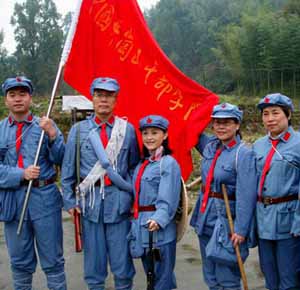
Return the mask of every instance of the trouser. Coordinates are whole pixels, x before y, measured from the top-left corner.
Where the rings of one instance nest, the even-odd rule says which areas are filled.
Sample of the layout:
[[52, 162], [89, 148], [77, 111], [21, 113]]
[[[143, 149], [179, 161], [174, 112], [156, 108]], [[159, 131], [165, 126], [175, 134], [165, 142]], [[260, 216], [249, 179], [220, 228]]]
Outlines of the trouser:
[[100, 220], [97, 224], [83, 217], [83, 232], [84, 254], [84, 278], [90, 290], [105, 290], [105, 280], [108, 274], [107, 269], [107, 265], [109, 261], [111, 270], [114, 276], [115, 289], [132, 290], [133, 278], [135, 271], [132, 259], [129, 253], [129, 248], [127, 238], [130, 227], [130, 223], [129, 219], [124, 220], [119, 223], [115, 223], [109, 224], [103, 223], [103, 217], [100, 217]]
[[21, 234], [17, 235], [18, 220], [5, 223], [5, 235], [8, 251], [10, 258], [14, 288], [16, 290], [32, 290], [32, 276], [36, 269], [37, 261], [37, 254], [38, 254], [42, 270], [45, 273], [47, 281], [47, 285], [50, 290], [67, 290], [64, 268], [63, 247], [62, 214], [61, 211], [57, 211], [46, 217], [41, 218], [37, 220], [26, 220], [24, 222]]
[[210, 239], [210, 236], [205, 234], [200, 235], [202, 236], [198, 236], [200, 246], [200, 250], [202, 258], [202, 266], [204, 279], [210, 290], [241, 290], [241, 285], [240, 281], [241, 279], [239, 270], [238, 265], [230, 266], [221, 263], [217, 263], [213, 261], [206, 257], [206, 253], [205, 249]]
[[300, 275], [299, 271], [300, 259], [300, 237], [296, 238], [292, 238], [281, 240], [271, 240], [259, 239], [258, 246], [259, 244], [259, 252], [260, 266], [263, 273], [265, 277], [266, 283], [266, 288], [271, 290], [275, 290], [300, 289]]
[[[160, 246], [159, 248], [161, 259], [161, 261], [155, 261], [154, 273], [155, 281], [155, 290], [169, 290], [177, 288], [175, 275], [174, 272], [176, 257], [176, 239], [170, 243]], [[142, 260], [144, 268], [146, 275], [149, 268], [149, 262], [146, 255], [148, 251], [142, 256]]]

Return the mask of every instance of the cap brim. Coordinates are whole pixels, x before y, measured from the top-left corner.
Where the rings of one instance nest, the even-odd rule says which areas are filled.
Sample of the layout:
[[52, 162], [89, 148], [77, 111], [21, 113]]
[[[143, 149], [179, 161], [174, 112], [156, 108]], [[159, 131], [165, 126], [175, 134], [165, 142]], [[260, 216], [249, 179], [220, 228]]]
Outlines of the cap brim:
[[167, 128], [157, 125], [150, 124], [146, 124], [148, 125], [145, 125], [141, 127], [139, 127], [140, 132], [141, 131], [147, 128], [151, 128], [150, 127], [154, 128], [158, 128], [164, 131], [167, 131]]
[[98, 89], [100, 89], [112, 92], [116, 92], [119, 90], [114, 88], [113, 88], [109, 86], [105, 87], [107, 86], [103, 86], [99, 85], [100, 86], [95, 86], [93, 89], [93, 90]]

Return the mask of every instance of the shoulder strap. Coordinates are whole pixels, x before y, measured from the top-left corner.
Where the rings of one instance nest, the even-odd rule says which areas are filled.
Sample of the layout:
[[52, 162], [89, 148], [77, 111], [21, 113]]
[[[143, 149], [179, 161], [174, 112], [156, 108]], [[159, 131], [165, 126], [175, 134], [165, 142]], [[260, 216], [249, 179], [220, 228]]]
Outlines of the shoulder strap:
[[238, 164], [238, 160], [239, 152], [242, 146], [246, 145], [245, 144], [244, 142], [241, 142], [238, 147], [236, 152], [235, 161], [235, 170], [237, 171]]

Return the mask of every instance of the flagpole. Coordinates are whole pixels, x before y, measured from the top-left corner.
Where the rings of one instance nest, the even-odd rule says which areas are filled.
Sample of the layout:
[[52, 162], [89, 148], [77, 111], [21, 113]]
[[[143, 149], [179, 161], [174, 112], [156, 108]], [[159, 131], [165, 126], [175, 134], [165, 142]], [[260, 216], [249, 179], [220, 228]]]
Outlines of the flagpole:
[[[52, 91], [50, 101], [47, 112], [46, 117], [49, 118], [53, 109], [54, 101], [61, 79], [63, 70], [72, 46], [72, 43], [77, 25], [80, 12], [81, 6], [83, 0], [78, 0], [77, 6], [75, 11], [69, 31], [65, 42], [61, 58], [57, 72], [56, 77]], [[27, 209], [30, 196], [33, 183], [33, 180], [30, 180], [27, 189], [24, 201], [20, 218], [18, 225], [17, 231], [17, 235], [20, 235], [22, 230], [23, 225], [26, 211]], [[45, 130], [42, 130], [37, 149], [33, 166], [37, 166], [42, 145], [45, 134]]]

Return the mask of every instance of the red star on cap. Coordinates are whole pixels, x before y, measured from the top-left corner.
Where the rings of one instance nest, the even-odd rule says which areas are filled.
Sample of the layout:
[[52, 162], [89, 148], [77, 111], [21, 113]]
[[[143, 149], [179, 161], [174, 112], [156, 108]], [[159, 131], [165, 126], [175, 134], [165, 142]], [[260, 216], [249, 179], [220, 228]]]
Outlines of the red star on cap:
[[267, 96], [264, 101], [265, 103], [269, 103], [270, 101], [270, 100]]
[[149, 124], [152, 123], [152, 119], [150, 118], [148, 118], [146, 122]]
[[22, 82], [22, 78], [20, 77], [16, 77], [16, 81], [18, 82]]
[[225, 108], [226, 106], [226, 104], [222, 104], [222, 106], [220, 107]]

